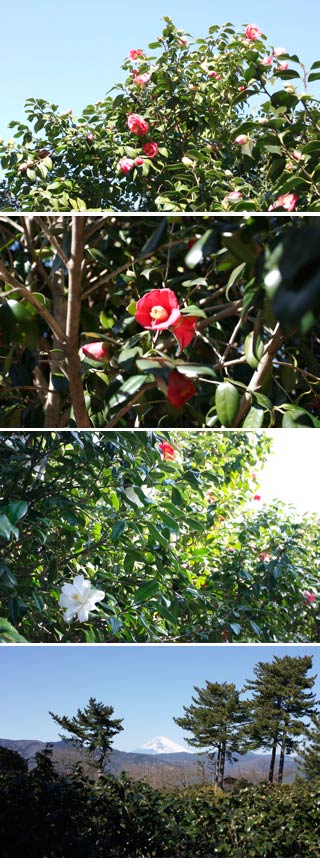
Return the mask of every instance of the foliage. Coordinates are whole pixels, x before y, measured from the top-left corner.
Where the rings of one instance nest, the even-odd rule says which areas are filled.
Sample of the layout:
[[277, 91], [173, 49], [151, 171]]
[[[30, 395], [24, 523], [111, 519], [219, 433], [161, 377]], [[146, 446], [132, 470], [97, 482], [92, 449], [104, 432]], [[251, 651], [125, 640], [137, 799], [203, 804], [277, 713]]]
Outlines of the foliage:
[[278, 782], [282, 783], [285, 756], [299, 749], [301, 736], [307, 734], [310, 723], [306, 721], [315, 711], [314, 695], [311, 691], [316, 678], [306, 675], [312, 666], [312, 656], [294, 657], [287, 655], [283, 657], [275, 656], [271, 663], [259, 662], [254, 668], [255, 680], [248, 680], [245, 687], [253, 692], [253, 698], [247, 702], [248, 723], [247, 728], [247, 746], [256, 748], [271, 747], [271, 757], [268, 781], [273, 782], [275, 768], [276, 750], [280, 746], [280, 757], [278, 775]]
[[[320, 230], [318, 217], [263, 216], [181, 217], [141, 217], [0, 217], [0, 278], [2, 285], [0, 312], [0, 424], [2, 428], [126, 427], [194, 427], [198, 428], [319, 427], [320, 391], [319, 314]], [[153, 321], [145, 309], [150, 299], [159, 317], [164, 308], [152, 299], [162, 297], [165, 288], [175, 317], [182, 314], [176, 324]]]
[[40, 766], [25, 775], [3, 775], [0, 784], [0, 853], [2, 857], [56, 858], [81, 857], [195, 857], [289, 857], [317, 857], [319, 853], [319, 786], [302, 783], [278, 787], [270, 785], [242, 788], [238, 793], [218, 795], [214, 787], [190, 788], [172, 793], [152, 789], [144, 782], [134, 783], [123, 776], [118, 780], [110, 775], [100, 777], [98, 783], [94, 783], [84, 776], [80, 769], [66, 777], [46, 772]]
[[312, 716], [312, 726], [308, 733], [308, 741], [299, 752], [301, 759], [299, 763], [304, 775], [311, 781], [316, 780], [320, 777], [320, 717], [319, 712], [315, 712]]
[[90, 698], [88, 704], [83, 710], [78, 709], [77, 714], [70, 719], [66, 715], [60, 716], [51, 712], [50, 714], [54, 721], [58, 723], [67, 733], [71, 733], [71, 736], [66, 737], [63, 735], [64, 740], [81, 749], [86, 749], [91, 757], [91, 763], [97, 767], [102, 774], [105, 767], [108, 756], [112, 749], [112, 741], [115, 735], [123, 729], [121, 719], [112, 719], [112, 715], [114, 711], [113, 706], [106, 706], [101, 702], [97, 702], [94, 698]]
[[[256, 494], [256, 474], [271, 445], [267, 435], [244, 432], [179, 432], [170, 438], [176, 457], [163, 458], [160, 446], [164, 439], [160, 432], [69, 432], [1, 434], [0, 445], [2, 515], [6, 518], [2, 532], [3, 554], [0, 567], [1, 614], [30, 641], [108, 642], [156, 641], [178, 640], [183, 642], [260, 641], [318, 641], [319, 546], [318, 523], [312, 515], [300, 517], [279, 503], [265, 508]], [[66, 624], [59, 601], [62, 585], [80, 572], [106, 597], [85, 625], [76, 619]]]
[[28, 771], [28, 767], [27, 762], [17, 751], [6, 748], [0, 745], [0, 771], [1, 775], [10, 773], [14, 773], [21, 772], [25, 773]]
[[193, 703], [188, 707], [184, 706], [185, 716], [174, 719], [177, 724], [183, 728], [192, 732], [192, 737], [186, 738], [187, 742], [196, 747], [209, 748], [209, 756], [214, 759], [215, 766], [214, 781], [223, 788], [224, 780], [225, 760], [233, 761], [235, 752], [239, 751], [240, 741], [239, 725], [243, 722], [243, 707], [240, 701], [239, 693], [233, 684], [206, 681], [206, 688], [195, 687], [196, 697], [192, 697]]
[[[135, 59], [127, 58], [122, 67], [126, 75], [125, 81], [115, 85], [104, 99], [87, 106], [77, 119], [71, 109], [61, 111], [58, 105], [39, 98], [26, 101], [27, 123], [11, 121], [14, 138], [0, 146], [0, 152], [5, 178], [3, 209], [12, 198], [18, 211], [123, 210], [138, 209], [142, 211], [218, 211], [232, 209], [265, 211], [271, 208], [292, 210], [298, 198], [299, 211], [319, 211], [319, 143], [320, 116], [317, 95], [317, 81], [320, 77], [320, 61], [315, 61], [308, 72], [297, 54], [272, 47], [260, 31], [249, 39], [244, 29], [237, 31], [231, 23], [210, 26], [207, 38], [194, 39], [175, 27], [170, 18], [165, 17], [163, 34]], [[146, 124], [133, 129], [128, 117], [138, 114]]]

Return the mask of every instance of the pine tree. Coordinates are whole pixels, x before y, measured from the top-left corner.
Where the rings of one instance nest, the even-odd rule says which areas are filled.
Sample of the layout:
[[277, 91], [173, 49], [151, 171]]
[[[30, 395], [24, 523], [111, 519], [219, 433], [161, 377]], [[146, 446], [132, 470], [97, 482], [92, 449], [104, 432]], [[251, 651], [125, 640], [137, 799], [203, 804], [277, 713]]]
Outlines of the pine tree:
[[83, 710], [78, 709], [77, 714], [70, 719], [66, 716], [61, 717], [51, 712], [49, 712], [53, 719], [66, 731], [72, 734], [70, 737], [61, 736], [64, 740], [68, 741], [75, 746], [88, 751], [92, 758], [92, 764], [98, 768], [101, 775], [103, 773], [108, 755], [112, 749], [111, 744], [114, 736], [123, 730], [122, 723], [122, 719], [110, 719], [115, 709], [111, 706], [106, 706], [101, 702], [97, 702], [94, 698], [90, 698], [88, 704]]
[[319, 712], [312, 715], [312, 728], [309, 733], [308, 739], [309, 743], [298, 752], [303, 760], [299, 762], [299, 767], [308, 780], [320, 779], [320, 714]]
[[285, 756], [299, 750], [300, 738], [308, 732], [308, 724], [305, 719], [315, 711], [314, 694], [310, 692], [316, 677], [306, 676], [312, 665], [312, 657], [307, 655], [303, 657], [293, 657], [289, 656], [279, 657], [275, 655], [271, 663], [258, 663], [254, 668], [255, 680], [248, 680], [245, 684], [245, 689], [253, 691], [253, 698], [248, 700], [246, 704], [249, 721], [245, 727], [243, 733], [248, 748], [271, 748], [271, 755], [268, 781], [273, 782], [278, 747], [280, 748], [278, 774], [277, 782], [282, 784]]
[[223, 789], [225, 765], [226, 758], [231, 762], [235, 761], [234, 752], [240, 749], [240, 726], [244, 719], [243, 707], [239, 699], [239, 693], [234, 684], [213, 682], [206, 681], [206, 687], [202, 688], [194, 687], [197, 696], [192, 698], [192, 704], [188, 707], [184, 706], [185, 716], [173, 719], [179, 726], [193, 733], [193, 737], [185, 738], [188, 743], [198, 748], [207, 748], [209, 757], [213, 758], [215, 762], [214, 781]]

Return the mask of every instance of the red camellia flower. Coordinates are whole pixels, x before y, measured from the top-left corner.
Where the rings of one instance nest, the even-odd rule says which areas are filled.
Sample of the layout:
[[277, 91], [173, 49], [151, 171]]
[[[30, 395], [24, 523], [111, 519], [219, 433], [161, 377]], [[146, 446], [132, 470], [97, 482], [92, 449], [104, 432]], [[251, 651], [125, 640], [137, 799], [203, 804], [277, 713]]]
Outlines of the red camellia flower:
[[129, 52], [128, 56], [130, 60], [134, 61], [140, 57], [144, 57], [144, 54], [142, 50], [140, 49], [131, 49]]
[[141, 85], [145, 85], [150, 79], [150, 74], [148, 73], [138, 74], [134, 73], [134, 82]]
[[110, 352], [108, 346], [103, 342], [93, 342], [83, 345], [81, 348], [84, 355], [96, 361], [106, 360], [109, 359]]
[[149, 127], [148, 122], [139, 115], [135, 113], [133, 113], [128, 116], [127, 121], [127, 125], [130, 131], [135, 134], [142, 136], [147, 134]]
[[261, 501], [261, 496], [259, 495], [255, 495], [253, 499], [255, 501]]
[[148, 142], [143, 145], [143, 151], [146, 156], [150, 158], [153, 158], [157, 156], [159, 149], [158, 144], [155, 142]]
[[181, 351], [182, 350], [189, 345], [193, 338], [195, 333], [196, 326], [198, 321], [198, 317], [194, 316], [181, 316], [177, 323], [172, 327], [172, 331], [176, 338], [180, 346]]
[[139, 324], [147, 328], [155, 330], [161, 330], [169, 328], [177, 322], [180, 318], [180, 312], [178, 299], [173, 291], [167, 288], [152, 290], [144, 295], [138, 302], [136, 308], [135, 317]]
[[171, 371], [169, 375], [168, 382], [167, 400], [173, 405], [180, 408], [192, 397], [196, 394], [196, 390], [192, 381], [184, 375], [175, 371]]
[[288, 193], [280, 196], [272, 206], [269, 206], [268, 211], [276, 210], [279, 206], [285, 210], [290, 211], [290, 212], [294, 210], [296, 205], [298, 201], [298, 196], [292, 193]]
[[123, 158], [121, 159], [120, 159], [117, 165], [117, 168], [125, 174], [132, 170], [135, 164], [135, 161], [129, 158]]
[[138, 157], [135, 158], [134, 163], [136, 166], [140, 166], [144, 164], [144, 160], [143, 158], [138, 156]]
[[304, 596], [306, 604], [307, 603], [314, 603], [316, 600], [316, 594], [312, 593], [308, 591], [304, 591]]
[[163, 441], [158, 445], [161, 450], [163, 454], [163, 456], [165, 460], [167, 459], [174, 460], [175, 456], [175, 451], [171, 444], [165, 441]]
[[246, 37], [250, 40], [254, 40], [258, 39], [261, 34], [261, 31], [256, 24], [249, 24], [246, 28], [245, 33]]

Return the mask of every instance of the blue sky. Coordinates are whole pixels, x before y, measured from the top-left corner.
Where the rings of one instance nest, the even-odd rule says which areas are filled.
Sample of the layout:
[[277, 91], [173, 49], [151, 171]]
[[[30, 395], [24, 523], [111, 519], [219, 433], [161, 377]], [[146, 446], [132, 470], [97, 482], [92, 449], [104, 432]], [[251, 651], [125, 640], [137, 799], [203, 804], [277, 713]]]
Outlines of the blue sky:
[[0, 679], [3, 704], [1, 715], [0, 738], [58, 740], [59, 729], [49, 716], [49, 709], [58, 714], [73, 715], [79, 707], [84, 707], [91, 696], [115, 707], [115, 716], [124, 718], [125, 731], [114, 740], [114, 746], [121, 750], [133, 750], [158, 734], [183, 744], [183, 731], [173, 723], [172, 718], [183, 713], [183, 706], [190, 703], [194, 685], [203, 686], [206, 680], [235, 682], [239, 688], [247, 677], [251, 677], [254, 664], [260, 661], [271, 661], [274, 654], [295, 656], [309, 654], [314, 655], [314, 673], [319, 672], [320, 648], [315, 646], [230, 646], [220, 647], [182, 646], [136, 646], [38, 647], [0, 646]]
[[261, 5], [254, 0], [231, 1], [214, 5], [211, 0], [188, 4], [183, 0], [153, 0], [152, 4], [141, 0], [123, 0], [119, 6], [106, 0], [56, 0], [51, 5], [39, 0], [15, 0], [14, 4], [6, 2], [1, 10], [1, 30], [2, 34], [1, 57], [3, 91], [1, 98], [0, 136], [8, 138], [7, 125], [10, 120], [23, 120], [23, 107], [26, 97], [40, 97], [59, 103], [61, 110], [71, 108], [77, 113], [87, 104], [100, 99], [122, 77], [121, 64], [131, 47], [145, 47], [161, 33], [163, 15], [170, 16], [176, 25], [192, 33], [196, 38], [206, 36], [209, 26], [216, 23], [221, 24], [228, 20], [238, 27], [245, 23], [257, 23], [273, 45], [286, 47], [288, 51], [298, 53], [308, 66], [319, 57], [319, 0], [304, 0], [303, 4], [294, 0], [271, 0]]

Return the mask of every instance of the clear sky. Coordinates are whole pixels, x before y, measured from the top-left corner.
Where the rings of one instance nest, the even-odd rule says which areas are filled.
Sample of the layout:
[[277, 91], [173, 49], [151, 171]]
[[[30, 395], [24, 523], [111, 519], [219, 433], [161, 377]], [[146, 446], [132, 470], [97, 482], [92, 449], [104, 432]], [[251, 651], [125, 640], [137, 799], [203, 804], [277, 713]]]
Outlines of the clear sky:
[[56, 0], [52, 4], [37, 0], [15, 0], [15, 3], [3, 3], [1, 10], [1, 55], [2, 79], [0, 136], [8, 138], [7, 125], [10, 120], [24, 120], [23, 109], [25, 100], [30, 97], [40, 97], [59, 104], [61, 110], [71, 108], [78, 114], [85, 105], [103, 98], [107, 90], [124, 77], [120, 66], [131, 47], [145, 48], [162, 30], [162, 16], [171, 16], [174, 23], [197, 38], [206, 36], [210, 25], [230, 21], [238, 27], [245, 23], [256, 23], [274, 46], [285, 46], [290, 53], [298, 53], [308, 66], [320, 56], [319, 35], [320, 13], [319, 0], [304, 0], [303, 4], [294, 0], [273, 0], [260, 4], [253, 0], [230, 0], [226, 3], [215, 4], [210, 0], [204, 0], [200, 3], [188, 3], [184, 0], [153, 0], [152, 4], [143, 0], [124, 0], [119, 4], [105, 0]]
[[266, 465], [259, 477], [260, 483], [259, 493], [262, 497], [261, 505], [268, 503], [274, 499], [293, 504], [300, 514], [306, 512], [320, 513], [319, 485], [317, 481], [319, 477], [319, 437], [315, 430], [309, 429], [293, 429], [289, 432], [285, 429], [273, 429], [270, 435], [273, 441], [273, 448]]
[[[183, 706], [190, 703], [194, 686], [204, 686], [206, 680], [234, 682], [240, 688], [246, 678], [251, 677], [254, 664], [260, 661], [271, 661], [275, 654], [296, 656], [313, 655], [314, 673], [319, 673], [320, 647], [312, 646], [202, 646], [110, 646], [44, 647], [0, 646], [0, 676], [2, 703], [0, 731], [0, 738], [52, 740], [59, 740], [59, 729], [49, 716], [49, 709], [58, 714], [73, 715], [79, 707], [83, 708], [91, 696], [114, 707], [116, 717], [123, 717], [125, 731], [115, 738], [114, 747], [123, 750], [133, 750], [158, 734], [183, 745], [183, 732], [171, 719], [183, 713]], [[319, 696], [320, 677], [317, 690]]]

